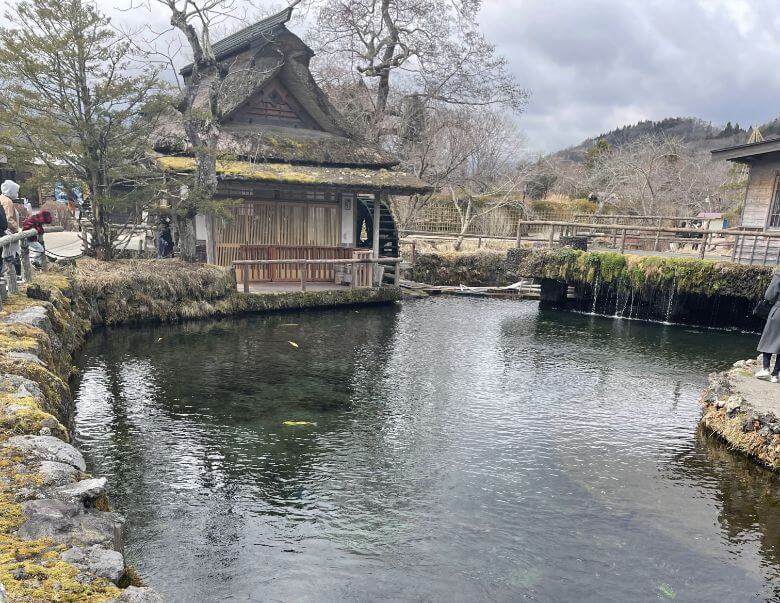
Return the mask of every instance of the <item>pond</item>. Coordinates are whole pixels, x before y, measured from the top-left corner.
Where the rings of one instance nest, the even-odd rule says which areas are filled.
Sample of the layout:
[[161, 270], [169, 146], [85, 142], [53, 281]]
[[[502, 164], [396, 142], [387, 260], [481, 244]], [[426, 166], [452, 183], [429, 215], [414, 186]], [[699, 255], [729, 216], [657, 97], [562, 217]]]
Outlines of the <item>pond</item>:
[[81, 377], [73, 386], [77, 398], [76, 439], [93, 472], [109, 477], [111, 501], [127, 518], [126, 554], [148, 583], [175, 601], [270, 600], [542, 600], [624, 601], [661, 599], [739, 601], [780, 598], [780, 480], [696, 431], [699, 395], [707, 373], [754, 354], [757, 336], [548, 311], [531, 302], [452, 298], [412, 302], [399, 307], [357, 308], [96, 332], [80, 356]]

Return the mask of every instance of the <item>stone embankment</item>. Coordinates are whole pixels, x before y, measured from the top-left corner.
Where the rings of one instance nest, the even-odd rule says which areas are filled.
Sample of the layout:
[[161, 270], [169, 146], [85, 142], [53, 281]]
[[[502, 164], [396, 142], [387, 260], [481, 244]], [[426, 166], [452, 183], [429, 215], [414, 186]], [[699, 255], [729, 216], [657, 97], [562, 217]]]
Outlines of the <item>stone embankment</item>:
[[394, 301], [400, 296], [395, 287], [372, 290], [357, 289], [340, 292], [306, 292], [264, 296], [238, 294], [231, 272], [216, 267], [187, 265], [176, 261], [132, 261], [104, 264], [87, 260], [67, 272], [40, 275], [20, 293], [11, 296], [0, 313], [0, 601], [131, 601], [140, 603], [163, 600], [156, 592], [143, 586], [140, 577], [126, 564], [122, 551], [122, 518], [111, 510], [104, 477], [89, 475], [83, 456], [69, 443], [73, 409], [68, 380], [73, 375], [72, 354], [82, 345], [91, 327], [150, 321], [172, 321], [264, 311]]
[[[413, 280], [438, 285], [505, 286], [523, 279], [532, 279], [541, 285], [541, 302], [561, 308], [604, 315], [755, 331], [761, 329], [762, 321], [753, 316], [751, 311], [762, 295], [771, 278], [772, 268], [689, 258], [632, 255], [609, 252], [585, 252], [568, 248], [547, 250], [513, 250], [506, 254], [491, 252], [467, 254], [429, 254], [419, 256], [408, 276]], [[575, 296], [566, 295], [570, 287], [574, 289]]]
[[709, 375], [709, 383], [701, 398], [703, 410], [701, 426], [723, 440], [734, 450], [749, 456], [772, 470], [780, 470], [780, 385], [757, 379], [753, 376], [758, 367], [757, 360], [737, 361], [731, 370]]

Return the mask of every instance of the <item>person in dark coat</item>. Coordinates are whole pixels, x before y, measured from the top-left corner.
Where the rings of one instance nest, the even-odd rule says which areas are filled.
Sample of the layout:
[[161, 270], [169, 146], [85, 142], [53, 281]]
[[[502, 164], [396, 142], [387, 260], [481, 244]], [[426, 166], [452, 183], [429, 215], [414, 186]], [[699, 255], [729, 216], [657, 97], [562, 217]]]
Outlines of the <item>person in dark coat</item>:
[[158, 227], [157, 240], [157, 257], [158, 259], [170, 257], [172, 255], [174, 246], [170, 225], [170, 219], [166, 217], [161, 219]]
[[[763, 368], [754, 375], [759, 378], [770, 377], [771, 382], [777, 383], [780, 370], [780, 313], [778, 301], [780, 297], [780, 273], [775, 272], [769, 285], [764, 295], [765, 300], [773, 305], [767, 318], [757, 350], [762, 353]], [[771, 355], [777, 355], [773, 369], [770, 373]]]

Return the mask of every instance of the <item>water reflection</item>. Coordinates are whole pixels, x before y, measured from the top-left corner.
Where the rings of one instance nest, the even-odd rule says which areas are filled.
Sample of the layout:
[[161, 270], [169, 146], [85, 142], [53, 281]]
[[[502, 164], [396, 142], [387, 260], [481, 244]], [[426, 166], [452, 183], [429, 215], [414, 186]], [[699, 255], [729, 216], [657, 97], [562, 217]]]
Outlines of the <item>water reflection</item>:
[[[470, 300], [429, 300], [402, 307], [335, 311], [101, 333], [91, 340], [82, 357], [83, 377], [78, 386], [77, 437], [95, 471], [110, 476], [113, 499], [129, 519], [128, 555], [150, 581], [175, 600], [512, 599], [626, 601], [672, 595], [684, 600], [769, 598], [778, 565], [774, 537], [756, 516], [770, 517], [760, 507], [721, 492], [740, 474], [711, 457], [711, 445], [693, 440], [704, 374], [754, 350], [754, 337], [542, 311], [533, 303]], [[285, 427], [286, 420], [309, 421], [314, 426]]]

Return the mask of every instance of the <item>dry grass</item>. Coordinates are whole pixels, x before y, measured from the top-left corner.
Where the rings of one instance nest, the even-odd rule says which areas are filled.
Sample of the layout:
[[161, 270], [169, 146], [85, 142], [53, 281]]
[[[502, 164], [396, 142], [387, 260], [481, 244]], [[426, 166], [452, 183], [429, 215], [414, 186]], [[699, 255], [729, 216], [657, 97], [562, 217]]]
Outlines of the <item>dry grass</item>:
[[218, 266], [186, 263], [178, 260], [122, 260], [108, 263], [90, 259], [79, 260], [73, 275], [75, 296], [82, 309], [81, 313], [89, 318], [93, 325], [128, 323], [152, 320], [173, 321], [189, 317], [182, 314], [181, 309], [186, 306], [212, 303], [235, 294], [235, 282], [230, 270]]
[[[405, 237], [404, 241], [414, 241], [417, 254], [435, 253], [458, 254], [468, 254], [483, 251], [506, 251], [516, 247], [515, 241], [496, 239], [483, 238], [480, 245], [479, 239], [469, 238], [464, 239], [459, 251], [454, 250], [454, 240], [436, 240], [417, 237]], [[409, 259], [411, 255], [411, 245], [407, 244], [402, 244], [400, 249], [402, 255], [405, 259]]]

